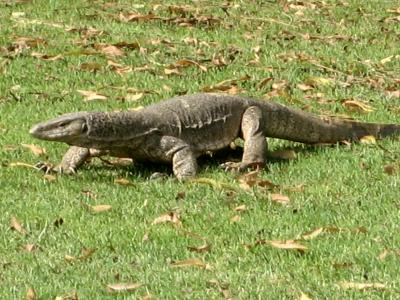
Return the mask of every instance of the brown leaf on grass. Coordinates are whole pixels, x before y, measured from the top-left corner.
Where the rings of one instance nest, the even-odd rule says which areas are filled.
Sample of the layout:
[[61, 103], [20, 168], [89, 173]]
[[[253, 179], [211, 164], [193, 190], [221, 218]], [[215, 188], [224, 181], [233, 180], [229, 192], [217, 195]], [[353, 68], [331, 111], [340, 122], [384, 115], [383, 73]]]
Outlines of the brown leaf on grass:
[[107, 96], [101, 94], [94, 91], [86, 90], [77, 90], [77, 92], [84, 96], [84, 101], [104, 100], [108, 99], [107, 98]]
[[92, 256], [96, 250], [97, 249], [92, 248], [88, 248], [84, 247], [85, 248], [82, 248], [81, 252], [81, 256], [79, 256], [79, 260], [86, 260]]
[[238, 212], [242, 212], [247, 211], [247, 209], [246, 205], [240, 205], [234, 208], [234, 210]]
[[34, 300], [38, 299], [37, 296], [36, 292], [35, 291], [32, 287], [29, 287], [27, 290], [25, 297], [26, 300]]
[[338, 283], [338, 284], [341, 288], [348, 289], [364, 290], [371, 289], [385, 289], [388, 287], [384, 284], [380, 283], [360, 283], [354, 282], [343, 281]]
[[238, 86], [239, 81], [240, 82], [249, 80], [251, 77], [247, 75], [246, 75], [239, 78], [232, 79], [228, 79], [220, 82], [214, 85], [208, 86], [203, 87], [201, 91], [209, 93], [218, 92], [222, 92], [230, 94], [237, 94], [242, 91]]
[[267, 77], [262, 79], [261, 79], [257, 85], [258, 88], [262, 88], [266, 86], [264, 85], [266, 85], [271, 81], [273, 80], [273, 77]]
[[79, 67], [79, 69], [83, 71], [94, 72], [100, 71], [102, 69], [102, 65], [96, 62], [85, 62], [87, 63], [82, 63]]
[[123, 178], [118, 178], [114, 180], [114, 183], [119, 185], [126, 186], [133, 186], [133, 184], [130, 180]]
[[131, 93], [127, 93], [129, 94], [125, 95], [124, 100], [128, 102], [133, 102], [137, 101], [143, 97], [144, 95], [144, 93], [137, 93], [135, 94]]
[[234, 95], [238, 94], [241, 90], [235, 85], [217, 85], [215, 86], [204, 87], [203, 86], [202, 91], [208, 93], [222, 92], [228, 94]]
[[135, 290], [143, 286], [143, 284], [139, 283], [117, 283], [113, 284], [108, 284], [107, 287], [106, 286], [108, 292], [112, 293], [121, 292], [125, 292]]
[[150, 300], [155, 299], [157, 298], [153, 295], [149, 293], [145, 295], [142, 296], [142, 298], [141, 296], [139, 300]]
[[182, 75], [182, 74], [179, 70], [178, 68], [174, 67], [170, 68], [172, 67], [169, 67], [164, 69], [164, 74], [169, 75]]
[[32, 52], [31, 55], [33, 57], [47, 61], [55, 61], [63, 59], [63, 56], [59, 54], [57, 55], [52, 55], [44, 54], [36, 52]]
[[121, 64], [117, 63], [114, 61], [110, 59], [107, 62], [107, 67], [111, 70], [122, 76], [123, 75], [129, 73], [131, 73], [133, 70], [134, 69], [130, 66], [125, 66]]
[[270, 195], [271, 201], [282, 204], [286, 205], [290, 204], [290, 198], [288, 196], [277, 193], [273, 193], [271, 194]]
[[83, 261], [88, 259], [93, 255], [96, 250], [97, 249], [91, 248], [87, 248], [85, 247], [81, 249], [81, 255], [77, 257], [76, 256], [66, 255], [64, 257], [65, 261], [70, 262], [68, 263], [73, 263], [77, 261]]
[[234, 216], [230, 218], [230, 222], [232, 223], [236, 223], [240, 221], [241, 219], [242, 218], [238, 215], [234, 215]]
[[208, 178], [204, 178], [201, 177], [197, 178], [191, 179], [187, 182], [190, 183], [206, 184], [216, 189], [223, 190], [233, 191], [237, 191], [238, 189], [233, 185], [219, 181]]
[[301, 291], [300, 300], [311, 300], [313, 299], [304, 293], [302, 292]]
[[37, 156], [41, 156], [46, 154], [46, 149], [43, 148], [33, 144], [26, 144], [22, 143], [21, 146], [25, 148], [30, 150], [33, 154]]
[[400, 250], [396, 249], [384, 249], [378, 256], [377, 258], [382, 261], [388, 256], [391, 255], [399, 256], [400, 258]]
[[322, 226], [311, 231], [304, 234], [303, 234], [301, 238], [304, 240], [310, 240], [315, 238], [326, 231], [324, 229]]
[[27, 252], [33, 252], [37, 250], [38, 250], [38, 246], [35, 244], [27, 244], [25, 245], [24, 245], [23, 249]]
[[179, 216], [176, 212], [168, 212], [156, 218], [152, 223], [154, 225], [166, 223], [171, 223], [178, 227], [182, 226], [182, 222], [180, 221]]
[[376, 140], [375, 136], [371, 135], [368, 135], [361, 137], [359, 141], [362, 144], [376, 144]]
[[391, 250], [387, 249], [385, 249], [378, 255], [378, 259], [382, 261], [391, 253]]
[[99, 213], [108, 211], [112, 209], [112, 206], [110, 205], [102, 204], [104, 205], [99, 205], [89, 206], [89, 208], [90, 212], [95, 213]]
[[125, 22], [134, 22], [147, 21], [155, 19], [160, 19], [152, 13], [146, 14], [131, 13], [123, 14], [125, 13], [120, 13], [118, 17], [120, 21]]
[[324, 77], [310, 77], [305, 80], [304, 84], [310, 86], [314, 88], [321, 87], [333, 86], [335, 83], [335, 81], [333, 79]]
[[53, 182], [57, 180], [57, 177], [53, 175], [49, 174], [46, 174], [42, 177], [48, 182]]
[[95, 44], [94, 47], [97, 50], [108, 57], [117, 57], [125, 55], [124, 51], [122, 50], [118, 47], [113, 45], [101, 44]]
[[275, 90], [281, 90], [287, 87], [288, 83], [286, 80], [279, 80], [281, 81], [274, 82], [272, 85], [272, 89]]
[[296, 85], [299, 90], [304, 91], [308, 91], [314, 89], [314, 87], [310, 85], [301, 83]]
[[353, 111], [361, 113], [368, 113], [374, 111], [374, 108], [371, 106], [361, 101], [354, 99], [348, 99], [342, 101], [342, 106], [351, 111]]
[[389, 98], [400, 98], [400, 90], [386, 90], [385, 93]]
[[259, 170], [255, 170], [244, 174], [237, 177], [238, 182], [240, 187], [245, 190], [251, 190], [251, 188], [255, 187], [255, 186], [269, 190], [278, 187], [278, 186], [268, 180], [266, 180], [260, 177], [260, 172]]
[[202, 253], [209, 252], [211, 249], [211, 245], [210, 245], [206, 243], [202, 245], [197, 247], [193, 246], [188, 246], [187, 248], [188, 250], [193, 252]]
[[187, 267], [197, 267], [206, 269], [210, 269], [210, 266], [201, 260], [197, 258], [191, 258], [189, 259], [178, 261], [173, 262], [169, 265], [172, 267], [182, 268]]
[[26, 235], [27, 233], [27, 232], [23, 226], [21, 224], [19, 220], [15, 217], [11, 217], [10, 224], [10, 228], [18, 232], [23, 235]]
[[346, 228], [342, 228], [334, 226], [327, 226], [323, 227], [319, 227], [313, 230], [302, 234], [300, 238], [304, 240], [310, 240], [315, 238], [319, 236], [324, 233], [339, 233], [343, 232], [362, 233], [366, 233], [367, 229], [364, 227]]
[[295, 240], [258, 240], [254, 245], [254, 246], [261, 245], [269, 245], [273, 247], [278, 249], [289, 250], [295, 250], [304, 253], [308, 248]]
[[389, 165], [385, 165], [384, 168], [384, 172], [389, 175], [393, 175], [395, 174], [397, 170], [396, 166], [395, 166], [392, 164], [387, 164]]
[[204, 66], [197, 62], [193, 60], [186, 59], [182, 59], [177, 61], [169, 67], [172, 69], [175, 68], [179, 68], [191, 66], [195, 66], [201, 70], [201, 71], [206, 72], [207, 72], [207, 67]]
[[78, 259], [74, 256], [69, 255], [65, 255], [64, 258], [65, 261], [69, 263], [72, 263], [77, 261]]
[[17, 46], [20, 48], [33, 48], [37, 47], [41, 45], [45, 45], [46, 43], [46, 41], [42, 38], [24, 37], [17, 37], [13, 42], [13, 46]]

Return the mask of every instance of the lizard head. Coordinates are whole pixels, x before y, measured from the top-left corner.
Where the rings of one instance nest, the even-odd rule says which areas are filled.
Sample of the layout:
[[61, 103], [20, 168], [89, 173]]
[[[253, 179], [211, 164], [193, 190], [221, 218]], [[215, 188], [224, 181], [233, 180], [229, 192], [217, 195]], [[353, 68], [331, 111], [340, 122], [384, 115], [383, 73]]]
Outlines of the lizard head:
[[29, 133], [36, 138], [44, 140], [53, 141], [58, 141], [68, 143], [73, 143], [85, 137], [87, 133], [88, 129], [87, 113], [83, 112], [79, 112], [77, 113], [73, 113], [61, 115], [60, 117], [44, 122], [37, 124], [30, 129]]

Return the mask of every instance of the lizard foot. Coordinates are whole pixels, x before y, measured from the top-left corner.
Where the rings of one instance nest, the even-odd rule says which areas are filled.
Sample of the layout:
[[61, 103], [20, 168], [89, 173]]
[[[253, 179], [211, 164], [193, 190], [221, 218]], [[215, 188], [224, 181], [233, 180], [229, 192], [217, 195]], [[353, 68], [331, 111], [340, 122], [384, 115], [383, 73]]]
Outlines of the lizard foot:
[[241, 172], [244, 171], [249, 168], [254, 169], [259, 169], [265, 167], [265, 163], [263, 162], [253, 162], [249, 163], [241, 162], [226, 162], [220, 165], [225, 171], [237, 172]]
[[62, 174], [72, 175], [76, 173], [76, 169], [74, 167], [70, 166], [65, 166], [61, 164], [60, 164], [56, 166], [51, 170], [57, 173]]

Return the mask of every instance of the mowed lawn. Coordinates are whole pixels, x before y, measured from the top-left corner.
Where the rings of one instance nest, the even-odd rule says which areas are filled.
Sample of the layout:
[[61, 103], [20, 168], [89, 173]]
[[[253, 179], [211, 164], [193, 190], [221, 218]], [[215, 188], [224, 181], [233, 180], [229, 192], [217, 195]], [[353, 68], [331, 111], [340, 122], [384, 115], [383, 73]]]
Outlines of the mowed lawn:
[[[400, 123], [400, 7], [398, 1], [329, 0], [325, 1], [82, 1], [44, 1], [2, 0], [0, 4], [0, 271], [0, 299], [353, 299], [399, 299], [400, 295], [400, 139], [396, 137], [382, 141], [366, 138], [364, 143], [314, 147], [278, 140], [269, 140], [270, 157], [268, 168], [256, 174], [239, 175], [224, 172], [218, 165], [225, 158], [207, 157], [201, 160], [198, 178], [191, 182], [179, 182], [172, 176], [170, 166], [129, 164], [113, 158], [94, 159], [72, 176], [44, 173], [36, 164], [57, 165], [68, 145], [35, 140], [27, 133], [33, 124], [67, 112], [98, 110], [104, 111], [136, 109], [178, 95], [204, 91], [246, 95], [265, 101], [275, 101], [318, 114], [371, 122]], [[153, 180], [155, 171], [168, 175]]]

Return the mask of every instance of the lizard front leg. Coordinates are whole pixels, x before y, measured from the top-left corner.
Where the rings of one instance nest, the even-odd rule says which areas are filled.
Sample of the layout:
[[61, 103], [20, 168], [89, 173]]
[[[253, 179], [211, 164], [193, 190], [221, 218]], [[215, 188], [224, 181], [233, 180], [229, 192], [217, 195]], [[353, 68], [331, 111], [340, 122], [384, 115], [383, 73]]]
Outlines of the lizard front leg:
[[266, 138], [262, 130], [262, 112], [260, 108], [255, 106], [251, 106], [244, 112], [242, 117], [241, 128], [242, 136], [244, 140], [244, 150], [242, 160], [241, 162], [227, 162], [221, 166], [228, 170], [236, 170], [241, 171], [249, 167], [263, 167], [265, 164], [265, 160], [267, 148], [267, 143]]
[[76, 146], [71, 146], [64, 155], [60, 164], [55, 167], [55, 171], [62, 173], [68, 174], [75, 173], [76, 169], [80, 167], [86, 161], [91, 157], [97, 157], [106, 154], [106, 151], [102, 151], [94, 149], [85, 148]]
[[161, 149], [160, 157], [167, 160], [172, 160], [172, 165], [174, 174], [179, 180], [183, 180], [191, 178], [195, 176], [197, 172], [197, 158], [195, 154], [191, 148], [189, 144], [178, 138], [170, 136], [163, 136], [160, 141], [160, 151]]

